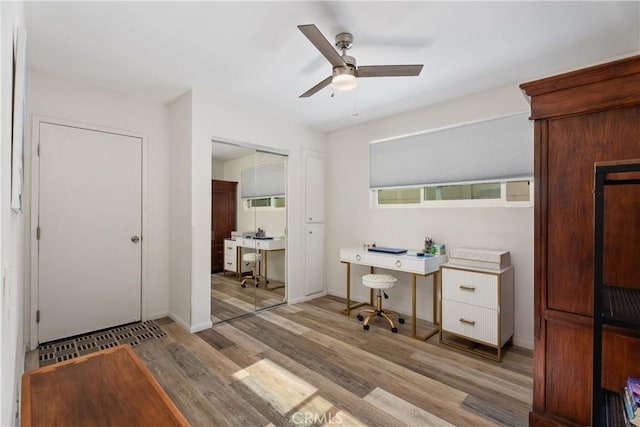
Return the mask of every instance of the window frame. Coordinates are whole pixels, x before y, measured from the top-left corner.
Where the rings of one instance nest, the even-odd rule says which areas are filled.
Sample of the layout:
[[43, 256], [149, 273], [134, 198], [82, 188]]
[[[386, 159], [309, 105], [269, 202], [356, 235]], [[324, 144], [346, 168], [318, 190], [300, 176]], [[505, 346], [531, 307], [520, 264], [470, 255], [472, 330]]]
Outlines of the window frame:
[[[375, 188], [370, 188], [370, 207], [382, 209], [404, 208], [445, 208], [458, 207], [467, 208], [490, 207], [525, 208], [534, 206], [534, 182], [533, 177], [518, 177], [508, 179], [457, 182], [449, 183], [425, 184], [406, 186]], [[475, 184], [500, 183], [500, 198], [490, 199], [468, 199], [446, 200], [425, 200], [425, 187], [437, 187]], [[403, 188], [420, 188], [420, 203], [391, 204], [378, 204], [378, 190], [404, 189]], [[507, 182], [529, 181], [529, 200], [525, 201], [511, 201], [507, 200]]]
[[[273, 195], [275, 196], [257, 197], [241, 198], [242, 200], [243, 212], [255, 211], [269, 211], [282, 210], [286, 209], [286, 195]], [[263, 199], [270, 199], [269, 206], [262, 206], [252, 207], [250, 202], [253, 200], [261, 200]], [[276, 206], [276, 199], [284, 199], [284, 206]]]

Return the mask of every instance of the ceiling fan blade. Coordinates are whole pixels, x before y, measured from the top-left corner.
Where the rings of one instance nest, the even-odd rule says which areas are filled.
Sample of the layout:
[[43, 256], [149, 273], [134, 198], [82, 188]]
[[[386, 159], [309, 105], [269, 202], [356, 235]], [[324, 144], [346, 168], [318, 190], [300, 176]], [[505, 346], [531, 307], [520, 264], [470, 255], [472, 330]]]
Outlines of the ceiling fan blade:
[[358, 66], [356, 73], [356, 77], [381, 77], [404, 76], [415, 76], [419, 75], [424, 65], [420, 64], [418, 65], [390, 65], [368, 66]]
[[298, 97], [300, 98], [309, 97], [311, 96], [331, 83], [332, 79], [331, 75], [313, 87]]
[[300, 30], [334, 67], [343, 66], [347, 65], [340, 55], [330, 43], [322, 34], [314, 24], [308, 24], [306, 25], [297, 25]]

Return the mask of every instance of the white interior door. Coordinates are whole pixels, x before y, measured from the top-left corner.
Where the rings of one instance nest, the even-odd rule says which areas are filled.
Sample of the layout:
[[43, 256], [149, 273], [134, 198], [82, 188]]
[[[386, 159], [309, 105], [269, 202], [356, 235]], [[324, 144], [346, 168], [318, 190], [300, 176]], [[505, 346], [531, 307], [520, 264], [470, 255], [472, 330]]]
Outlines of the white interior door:
[[141, 191], [142, 143], [140, 138], [50, 123], [40, 123], [39, 185], [38, 296], [39, 321], [38, 326], [38, 339], [40, 343], [138, 320], [141, 318], [141, 265], [142, 195]]

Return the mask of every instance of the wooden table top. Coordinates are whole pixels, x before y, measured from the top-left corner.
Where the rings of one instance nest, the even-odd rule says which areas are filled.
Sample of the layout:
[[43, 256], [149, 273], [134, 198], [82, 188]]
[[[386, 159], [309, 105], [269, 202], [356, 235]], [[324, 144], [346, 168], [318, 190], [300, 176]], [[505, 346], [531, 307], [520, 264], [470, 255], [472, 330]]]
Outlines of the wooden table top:
[[44, 367], [25, 373], [22, 378], [22, 406], [21, 423], [23, 427], [36, 426], [188, 426], [187, 422], [129, 345], [122, 345]]

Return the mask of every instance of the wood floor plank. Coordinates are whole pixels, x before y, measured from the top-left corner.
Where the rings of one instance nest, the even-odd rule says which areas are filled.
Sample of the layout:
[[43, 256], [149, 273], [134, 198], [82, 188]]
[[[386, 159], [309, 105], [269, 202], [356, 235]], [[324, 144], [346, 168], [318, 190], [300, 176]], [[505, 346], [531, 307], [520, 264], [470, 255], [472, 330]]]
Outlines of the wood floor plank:
[[173, 402], [193, 427], [205, 426], [220, 427], [226, 425], [213, 422], [217, 415], [216, 410], [205, 397], [198, 393], [191, 380], [183, 373], [177, 369], [172, 359], [165, 350], [166, 337], [161, 340], [149, 341], [135, 347], [134, 350], [150, 371]]
[[223, 354], [214, 348], [196, 334], [190, 334], [178, 325], [174, 324], [165, 326], [163, 330], [173, 342], [178, 342], [185, 347], [197, 357], [223, 380], [227, 384], [232, 382], [232, 374], [241, 368], [230, 360]]
[[453, 425], [407, 402], [380, 388], [376, 388], [364, 398], [365, 400], [381, 408], [386, 412], [393, 416], [407, 425], [412, 426], [450, 427], [453, 427]]
[[212, 328], [202, 331], [198, 332], [197, 335], [211, 346], [217, 350], [221, 350], [230, 346], [236, 344]]
[[275, 408], [279, 414], [285, 415], [315, 394], [318, 389], [291, 372], [268, 359], [263, 359], [238, 372], [234, 377], [236, 381], [242, 382], [246, 386], [258, 397], [266, 401]]
[[[210, 330], [191, 335], [169, 320], [162, 328], [168, 337], [139, 345], [142, 358], [173, 400], [193, 425], [261, 425], [286, 426], [296, 424], [294, 418], [304, 416], [315, 417], [315, 421], [304, 425], [330, 425], [327, 421], [340, 419], [342, 425], [381, 427], [418, 426], [429, 425], [435, 427], [466, 426], [527, 425], [532, 392], [531, 368], [532, 359], [530, 350], [513, 347], [504, 352], [504, 363], [490, 361], [440, 345], [435, 337], [425, 343], [412, 339], [407, 325], [400, 325], [399, 334], [392, 334], [384, 324], [374, 325], [366, 332], [359, 321], [339, 313], [345, 301], [335, 297], [323, 297], [291, 306], [281, 306], [259, 314], [240, 318], [216, 325]], [[228, 299], [247, 297], [236, 283], [230, 282]], [[224, 302], [226, 310], [237, 310], [236, 306]], [[420, 321], [419, 328], [428, 327], [428, 322]]]
[[[448, 421], [456, 425], [466, 425], [487, 426], [495, 424], [472, 412], [460, 410], [467, 394], [440, 382], [416, 373], [409, 369], [390, 362], [379, 356], [349, 348], [348, 344], [314, 331], [304, 335], [314, 341], [323, 343], [328, 348], [339, 349], [338, 362], [350, 370], [353, 374], [371, 367], [368, 371], [367, 376], [370, 381], [381, 386], [397, 396], [411, 403], [440, 418]], [[353, 357], [354, 353], [359, 354], [358, 358]]]
[[232, 323], [223, 323], [225, 324], [214, 325], [213, 329], [222, 334], [237, 345], [241, 346], [248, 352], [252, 354], [257, 354], [262, 352], [269, 348], [268, 346], [256, 338], [235, 327]]
[[401, 422], [384, 411], [380, 408], [365, 401], [358, 396], [326, 377], [322, 372], [315, 371], [293, 360], [286, 355], [276, 350], [270, 349], [264, 352], [263, 356], [283, 366], [287, 366], [290, 371], [311, 383], [321, 391], [321, 395], [333, 404], [337, 408], [341, 410], [345, 420], [349, 414], [349, 419], [357, 419], [365, 425], [372, 427], [402, 426]]
[[313, 342], [300, 335], [291, 332], [271, 323], [252, 317], [231, 321], [235, 327], [249, 334], [254, 335], [265, 344], [287, 355], [292, 359], [314, 370], [322, 371], [324, 375], [330, 378], [335, 382], [346, 388], [358, 396], [362, 397], [369, 393], [374, 387], [372, 383], [366, 379], [366, 375], [350, 371], [340, 364], [336, 352]]
[[460, 387], [464, 387], [464, 383], [468, 383], [469, 378], [474, 378], [474, 388], [481, 384], [489, 393], [499, 393], [513, 397], [525, 403], [531, 402], [532, 379], [516, 373], [499, 369], [489, 364], [460, 356], [442, 352], [437, 348], [428, 352], [416, 352], [411, 355], [411, 361], [417, 361], [424, 362], [432, 371], [447, 375], [449, 379], [453, 376], [460, 379]]
[[233, 346], [227, 347], [221, 350], [222, 354], [235, 364], [242, 368], [249, 366], [257, 362], [263, 358], [263, 357], [253, 352], [249, 351], [245, 348], [239, 345], [234, 344]]
[[209, 403], [213, 408], [214, 415], [212, 422], [218, 425], [232, 426], [264, 425], [270, 422], [267, 418], [251, 405], [245, 405], [244, 411], [237, 411], [238, 403], [244, 399], [236, 393], [234, 389], [224, 382], [210, 370], [192, 353], [178, 343], [174, 343], [167, 346], [167, 350], [174, 360], [176, 365], [186, 376], [192, 380], [193, 387], [203, 396], [208, 399]]
[[256, 317], [272, 323], [299, 335], [303, 334], [311, 330], [307, 327], [302, 325], [296, 322], [291, 321], [282, 316], [276, 314], [272, 311], [269, 311], [256, 314]]
[[[521, 412], [511, 409], [514, 407], [503, 399], [486, 399], [472, 395], [468, 395], [463, 404], [466, 407], [470, 408], [476, 412], [482, 414], [486, 417], [495, 421], [500, 425], [507, 427], [523, 427], [528, 426], [528, 420], [523, 419]], [[527, 412], [530, 406], [526, 406]]]

